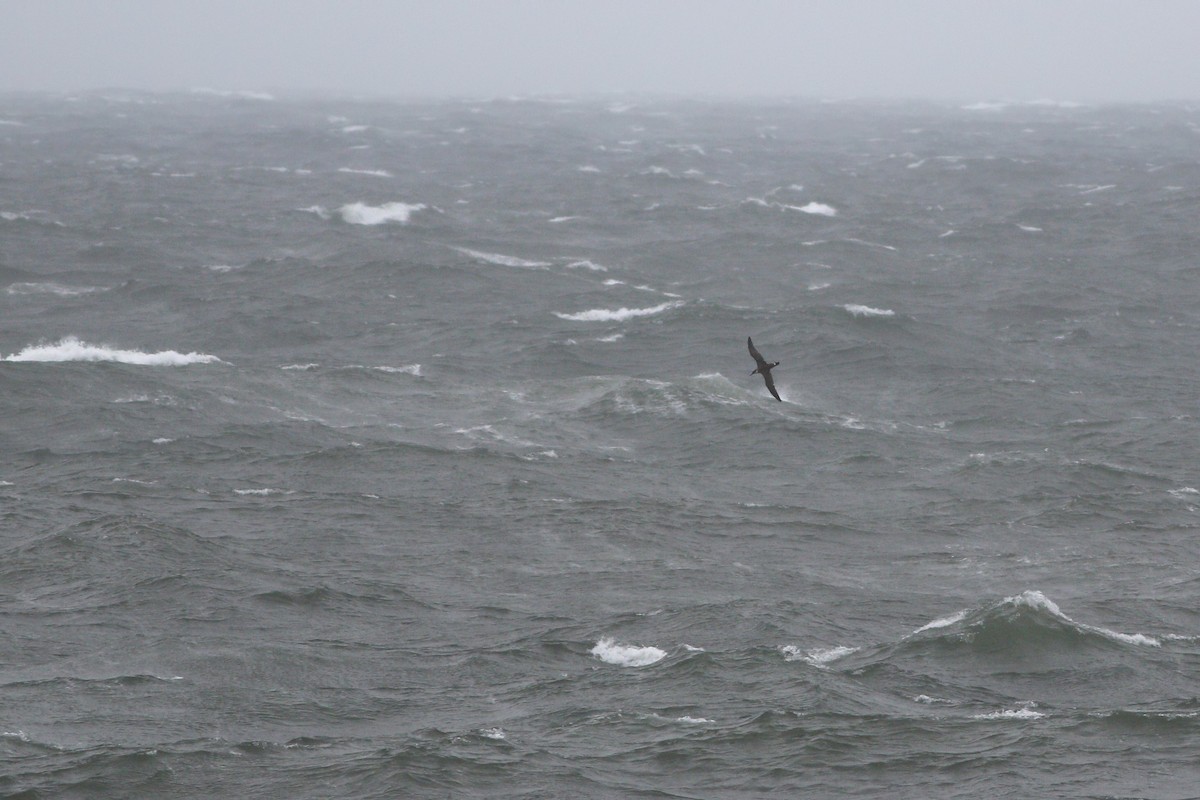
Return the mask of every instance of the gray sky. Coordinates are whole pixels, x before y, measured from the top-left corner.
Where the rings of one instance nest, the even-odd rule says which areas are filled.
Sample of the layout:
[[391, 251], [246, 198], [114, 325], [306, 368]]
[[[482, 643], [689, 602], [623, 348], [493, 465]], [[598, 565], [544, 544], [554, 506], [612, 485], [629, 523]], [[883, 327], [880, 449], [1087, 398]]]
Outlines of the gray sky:
[[78, 0], [0, 0], [0, 90], [79, 90], [104, 87], [162, 90], [205, 88], [278, 92], [305, 90], [392, 96], [493, 95], [622, 91], [706, 95], [772, 95], [822, 98], [879, 97], [987, 100], [1142, 101], [1200, 98], [1200, 0], [649, 0]]

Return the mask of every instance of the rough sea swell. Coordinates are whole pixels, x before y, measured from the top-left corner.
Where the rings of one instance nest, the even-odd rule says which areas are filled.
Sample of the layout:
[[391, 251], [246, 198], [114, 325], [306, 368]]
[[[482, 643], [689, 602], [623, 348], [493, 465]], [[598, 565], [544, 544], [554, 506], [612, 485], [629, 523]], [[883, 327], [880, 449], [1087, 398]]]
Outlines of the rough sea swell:
[[[844, 797], [1196, 797], [1200, 779], [1200, 646], [1196, 376], [1200, 112], [1184, 107], [985, 107], [504, 100], [421, 104], [115, 94], [3, 97], [0, 157], [0, 795], [19, 797]], [[746, 335], [774, 362], [779, 404], [753, 375]]]

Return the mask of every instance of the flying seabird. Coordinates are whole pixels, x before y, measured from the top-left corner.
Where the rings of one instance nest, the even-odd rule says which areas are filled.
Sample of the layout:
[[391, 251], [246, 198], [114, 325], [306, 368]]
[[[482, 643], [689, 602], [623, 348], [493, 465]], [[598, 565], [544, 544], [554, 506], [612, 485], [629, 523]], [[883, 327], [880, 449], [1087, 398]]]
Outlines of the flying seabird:
[[776, 400], [782, 401], [775, 387], [771, 372], [772, 369], [781, 363], [777, 361], [772, 363], [768, 363], [754, 346], [750, 337], [748, 337], [747, 342], [750, 354], [755, 360], [757, 364], [757, 368], [750, 373], [752, 375], [757, 373], [762, 375], [765, 381], [766, 386], [770, 393]]

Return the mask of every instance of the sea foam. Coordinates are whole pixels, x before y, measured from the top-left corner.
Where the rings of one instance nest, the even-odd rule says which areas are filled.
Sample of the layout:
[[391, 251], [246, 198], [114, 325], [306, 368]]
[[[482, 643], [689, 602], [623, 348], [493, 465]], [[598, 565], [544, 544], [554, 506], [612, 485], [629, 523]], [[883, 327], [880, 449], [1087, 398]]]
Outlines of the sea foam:
[[479, 261], [505, 266], [527, 268], [545, 268], [551, 265], [547, 262], [528, 260], [502, 254], [483, 252], [461, 247], [452, 248]]
[[973, 715], [972, 719], [987, 720], [1011, 719], [1022, 720], [1034, 720], [1046, 717], [1044, 713], [1033, 710], [1033, 708], [1027, 706], [1019, 709], [1007, 709], [989, 713]]
[[815, 666], [824, 668], [825, 664], [857, 652], [858, 648], [846, 646], [837, 646], [829, 648], [821, 648], [804, 651], [794, 645], [787, 645], [780, 649], [786, 661], [800, 660]]
[[645, 666], [658, 662], [666, 656], [666, 651], [652, 646], [639, 646], [618, 644], [613, 639], [605, 637], [599, 640], [590, 652], [594, 656], [607, 663], [621, 666], [634, 667]]
[[6, 293], [12, 295], [45, 294], [51, 294], [65, 297], [82, 295], [103, 290], [101, 287], [85, 286], [67, 286], [50, 282], [27, 282], [25, 283], [15, 283], [6, 287]]
[[895, 315], [894, 311], [890, 309], [881, 309], [859, 304], [846, 304], [842, 307], [855, 317], [891, 317]]
[[367, 175], [379, 177], [384, 177], [389, 178], [393, 177], [391, 173], [385, 170], [358, 169], [346, 167], [340, 167], [337, 172], [343, 173]]
[[146, 366], [179, 366], [200, 363], [221, 362], [216, 356], [194, 352], [184, 354], [173, 350], [150, 353], [134, 350], [122, 350], [103, 345], [93, 345], [72, 336], [53, 344], [42, 343], [28, 346], [17, 353], [4, 357], [3, 361], [18, 362], [28, 362], [107, 361]]
[[680, 301], [674, 301], [647, 308], [631, 308], [605, 309], [601, 308], [588, 310], [572, 314], [559, 312], [552, 312], [559, 318], [571, 321], [622, 321], [634, 318], [654, 315], [682, 305]]
[[371, 206], [361, 202], [343, 205], [339, 210], [342, 218], [346, 223], [362, 225], [377, 225], [389, 222], [407, 223], [414, 212], [423, 210], [427, 207], [423, 204], [410, 204], [399, 202], [391, 202], [378, 206]]
[[925, 625], [913, 631], [912, 635], [916, 635], [927, 631], [951, 626], [965, 619], [970, 610], [965, 609], [949, 616], [933, 620]]

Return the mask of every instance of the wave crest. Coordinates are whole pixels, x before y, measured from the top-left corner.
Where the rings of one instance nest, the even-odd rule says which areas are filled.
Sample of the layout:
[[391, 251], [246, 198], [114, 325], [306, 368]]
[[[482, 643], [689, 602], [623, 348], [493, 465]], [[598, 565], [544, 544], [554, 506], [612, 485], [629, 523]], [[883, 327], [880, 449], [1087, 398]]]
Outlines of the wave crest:
[[150, 353], [134, 350], [124, 350], [102, 345], [90, 344], [70, 335], [54, 344], [44, 343], [28, 346], [16, 353], [1, 359], [10, 362], [66, 362], [73, 361], [96, 362], [105, 361], [148, 366], [181, 366], [191, 364], [221, 362], [217, 356], [194, 352], [182, 353], [172, 350]]
[[361, 202], [357, 202], [344, 205], [338, 210], [345, 223], [371, 226], [390, 222], [407, 223], [414, 212], [423, 210], [427, 207], [423, 204], [411, 204], [400, 202], [391, 202], [378, 206], [371, 206]]
[[606, 637], [600, 639], [590, 652], [594, 656], [607, 663], [621, 666], [634, 667], [645, 666], [658, 662], [666, 656], [666, 651], [652, 646], [639, 646], [618, 644], [611, 638]]
[[588, 322], [603, 321], [623, 321], [635, 318], [655, 315], [683, 305], [682, 301], [670, 301], [652, 307], [642, 308], [633, 308], [623, 307], [615, 309], [598, 308], [574, 313], [552, 312], [559, 318], [570, 321], [584, 321]]

